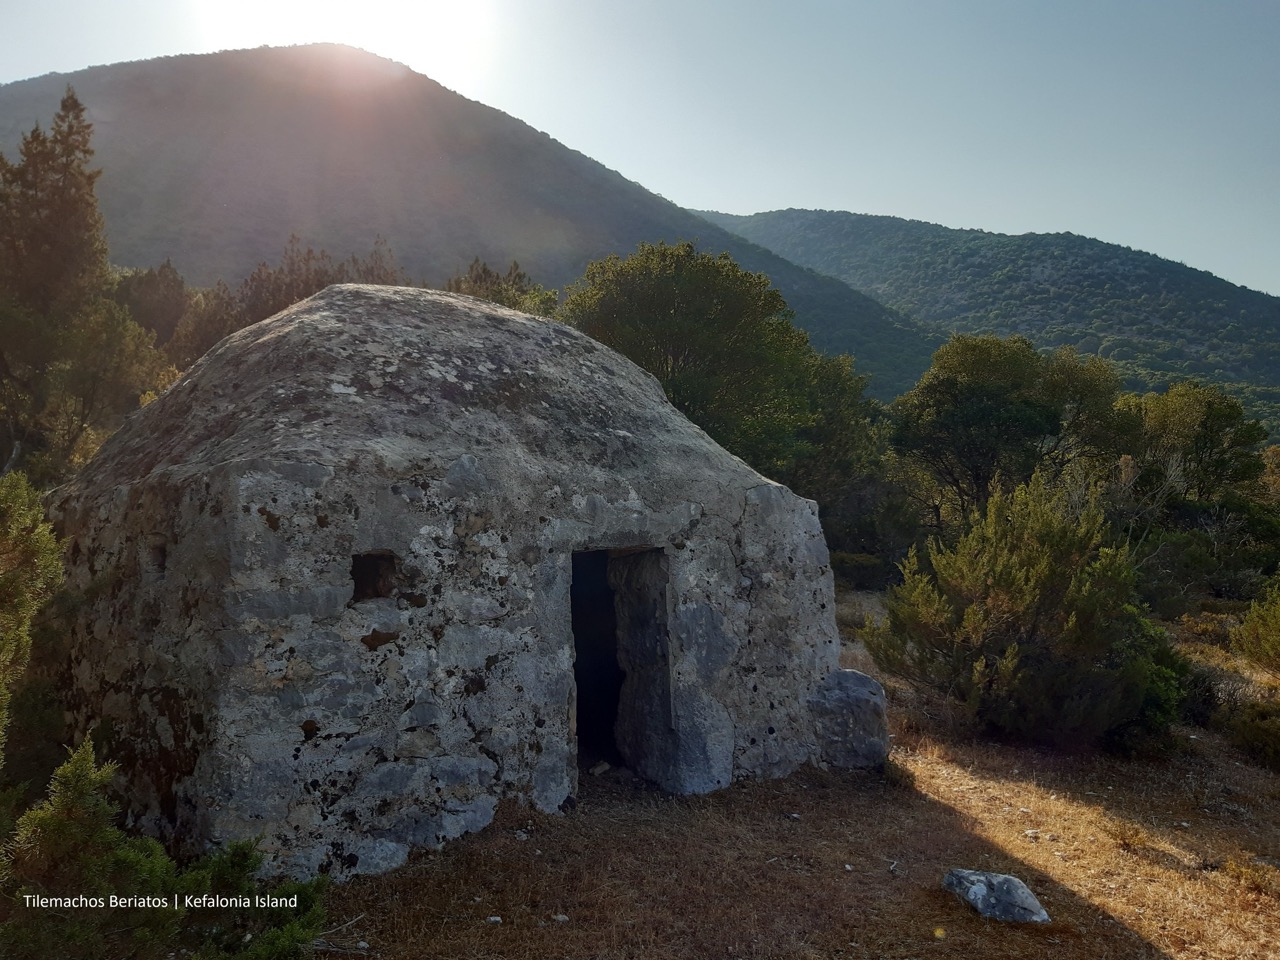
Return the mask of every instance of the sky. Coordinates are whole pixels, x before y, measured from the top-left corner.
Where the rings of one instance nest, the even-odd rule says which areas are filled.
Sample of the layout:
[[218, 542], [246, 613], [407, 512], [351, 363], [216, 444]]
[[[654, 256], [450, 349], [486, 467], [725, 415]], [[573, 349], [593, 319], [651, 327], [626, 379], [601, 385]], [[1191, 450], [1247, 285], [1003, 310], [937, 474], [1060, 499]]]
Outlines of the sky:
[[506, 112], [682, 206], [741, 214], [795, 207], [882, 214], [1004, 233], [1068, 231], [1144, 250], [1280, 296], [1280, 0], [643, 0], [309, 0], [0, 0], [0, 83], [95, 65], [175, 54], [326, 41], [348, 43], [403, 63], [458, 93]]

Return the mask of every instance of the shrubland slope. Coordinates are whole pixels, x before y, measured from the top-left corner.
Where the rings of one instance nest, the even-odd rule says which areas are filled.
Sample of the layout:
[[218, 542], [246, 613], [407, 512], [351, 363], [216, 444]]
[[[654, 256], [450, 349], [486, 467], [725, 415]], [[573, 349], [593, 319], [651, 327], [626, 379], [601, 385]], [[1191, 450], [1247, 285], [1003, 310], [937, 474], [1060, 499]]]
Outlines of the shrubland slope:
[[951, 332], [1023, 334], [1040, 347], [1070, 345], [1116, 362], [1135, 388], [1159, 390], [1178, 379], [1196, 378], [1226, 386], [1275, 423], [1280, 409], [1280, 299], [1155, 255], [1069, 233], [1006, 235], [976, 230], [959, 230], [919, 221], [841, 212], [792, 209], [744, 216], [704, 213], [705, 218], [804, 266], [839, 279], [932, 326], [942, 336]]

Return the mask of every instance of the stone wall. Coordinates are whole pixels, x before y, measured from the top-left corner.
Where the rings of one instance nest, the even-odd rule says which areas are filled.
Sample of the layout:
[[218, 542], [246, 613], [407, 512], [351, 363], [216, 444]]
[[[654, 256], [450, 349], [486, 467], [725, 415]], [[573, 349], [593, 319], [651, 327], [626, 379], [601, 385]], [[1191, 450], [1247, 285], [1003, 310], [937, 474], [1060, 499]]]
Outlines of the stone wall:
[[819, 754], [809, 705], [838, 661], [831, 573], [814, 506], [749, 470], [671, 408], [650, 376], [573, 330], [459, 296], [388, 288], [337, 287], [222, 342], [172, 389], [130, 421], [73, 484], [56, 492], [51, 506], [67, 542], [70, 585], [85, 594], [72, 635], [71, 685], [78, 726], [99, 725], [122, 768], [134, 820], [188, 850], [259, 834], [276, 868], [292, 874], [378, 872], [403, 862], [411, 846], [436, 844], [487, 824], [502, 796], [555, 810], [578, 786], [570, 580], [574, 552], [606, 551], [618, 622], [618, 662], [627, 673], [618, 704], [617, 746], [634, 771], [673, 792], [707, 792], [740, 777], [783, 775]]

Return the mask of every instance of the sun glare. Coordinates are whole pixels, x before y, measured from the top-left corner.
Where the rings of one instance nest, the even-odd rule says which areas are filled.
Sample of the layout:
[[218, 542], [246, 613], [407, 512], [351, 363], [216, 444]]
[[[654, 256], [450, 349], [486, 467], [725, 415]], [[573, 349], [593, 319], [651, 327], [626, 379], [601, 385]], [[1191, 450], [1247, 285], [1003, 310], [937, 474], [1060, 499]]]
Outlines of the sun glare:
[[497, 19], [492, 1], [484, 0], [366, 0], [356, 3], [331, 0], [201, 0], [190, 7], [206, 49], [213, 50], [335, 42], [358, 47], [402, 63], [452, 89], [474, 98], [479, 96], [494, 62]]

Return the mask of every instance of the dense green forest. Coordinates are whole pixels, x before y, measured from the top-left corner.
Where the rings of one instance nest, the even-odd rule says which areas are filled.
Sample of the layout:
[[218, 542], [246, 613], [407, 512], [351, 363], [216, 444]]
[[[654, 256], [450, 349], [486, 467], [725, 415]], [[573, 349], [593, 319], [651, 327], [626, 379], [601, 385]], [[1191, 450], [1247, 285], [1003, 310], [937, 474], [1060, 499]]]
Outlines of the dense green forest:
[[946, 334], [951, 332], [1021, 334], [1044, 348], [1068, 345], [1111, 361], [1134, 389], [1162, 389], [1179, 379], [1194, 378], [1224, 386], [1273, 428], [1280, 426], [1280, 299], [1235, 285], [1211, 274], [1132, 249], [1072, 234], [1003, 235], [977, 230], [959, 230], [899, 218], [826, 211], [788, 210], [744, 216], [704, 213], [707, 219], [802, 265], [840, 279]]

